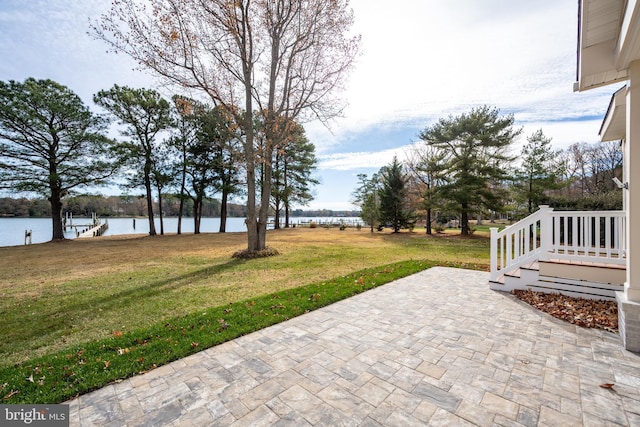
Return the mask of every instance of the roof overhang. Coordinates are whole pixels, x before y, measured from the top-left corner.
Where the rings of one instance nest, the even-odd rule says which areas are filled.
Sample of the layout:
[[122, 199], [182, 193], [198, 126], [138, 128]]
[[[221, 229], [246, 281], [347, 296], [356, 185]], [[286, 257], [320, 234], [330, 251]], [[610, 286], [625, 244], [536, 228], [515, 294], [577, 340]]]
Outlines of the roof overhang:
[[625, 139], [626, 131], [626, 100], [627, 86], [625, 85], [613, 94], [607, 111], [599, 132], [600, 140], [603, 142], [620, 140]]
[[574, 84], [574, 91], [583, 91], [618, 82], [628, 80], [628, 67], [632, 62], [640, 59], [640, 0], [579, 0], [577, 80]]

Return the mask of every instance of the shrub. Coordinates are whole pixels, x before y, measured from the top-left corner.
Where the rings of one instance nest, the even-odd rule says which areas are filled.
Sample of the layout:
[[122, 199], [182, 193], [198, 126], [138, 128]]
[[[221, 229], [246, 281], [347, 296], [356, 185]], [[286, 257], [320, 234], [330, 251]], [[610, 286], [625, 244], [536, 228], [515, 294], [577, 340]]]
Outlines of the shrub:
[[232, 255], [233, 258], [244, 259], [253, 259], [262, 258], [279, 255], [279, 252], [275, 249], [267, 247], [263, 250], [257, 251], [240, 250], [236, 252]]

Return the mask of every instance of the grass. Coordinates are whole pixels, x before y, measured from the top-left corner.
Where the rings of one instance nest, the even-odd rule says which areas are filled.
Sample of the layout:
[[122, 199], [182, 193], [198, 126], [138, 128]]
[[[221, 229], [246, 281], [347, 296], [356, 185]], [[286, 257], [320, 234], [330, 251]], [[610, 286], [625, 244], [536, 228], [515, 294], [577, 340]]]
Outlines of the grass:
[[297, 229], [270, 232], [267, 242], [280, 252], [280, 256], [246, 261], [232, 259], [230, 255], [245, 245], [245, 235], [241, 233], [127, 238], [106, 238], [0, 249], [0, 332], [4, 338], [0, 345], [0, 394], [5, 403], [30, 402], [58, 402], [250, 332], [434, 265], [450, 265], [485, 269], [488, 262], [488, 240], [480, 235], [464, 239], [451, 235], [432, 237], [419, 233], [370, 233], [364, 230]]

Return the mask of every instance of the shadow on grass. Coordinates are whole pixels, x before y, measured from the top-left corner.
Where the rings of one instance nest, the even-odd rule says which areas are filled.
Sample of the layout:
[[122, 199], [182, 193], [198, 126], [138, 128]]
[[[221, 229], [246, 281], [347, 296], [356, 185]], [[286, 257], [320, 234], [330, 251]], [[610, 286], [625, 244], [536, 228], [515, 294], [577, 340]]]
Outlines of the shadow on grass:
[[[69, 304], [63, 303], [54, 307], [50, 305], [38, 307], [27, 306], [27, 308], [37, 314], [25, 321], [27, 317], [19, 316], [9, 317], [7, 313], [3, 313], [5, 334], [5, 339], [0, 342], [0, 356], [17, 348], [22, 349], [25, 342], [33, 343], [33, 337], [41, 337], [42, 342], [50, 342], [63, 336], [70, 330], [80, 317], [85, 319], [96, 317], [92, 313], [110, 309], [115, 306], [121, 308], [131, 306], [142, 300], [152, 298], [164, 292], [175, 290], [190, 284], [191, 280], [205, 278], [234, 268], [248, 261], [240, 259], [232, 259], [225, 263], [204, 268], [178, 276], [169, 277], [98, 298], [89, 298], [85, 297], [80, 301]], [[175, 313], [166, 313], [168, 317]], [[25, 309], [20, 311], [25, 314]]]

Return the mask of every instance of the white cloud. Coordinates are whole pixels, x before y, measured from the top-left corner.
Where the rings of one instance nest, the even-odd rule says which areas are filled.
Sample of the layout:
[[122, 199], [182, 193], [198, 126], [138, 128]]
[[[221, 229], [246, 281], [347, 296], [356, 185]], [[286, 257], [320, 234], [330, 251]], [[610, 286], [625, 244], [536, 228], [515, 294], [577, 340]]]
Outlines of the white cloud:
[[572, 84], [575, 77], [576, 28], [577, 4], [570, 2], [550, 0], [531, 2], [461, 0], [455, 3], [435, 1], [408, 1], [390, 6], [388, 1], [356, 0], [351, 2], [356, 16], [355, 30], [363, 35], [363, 53], [351, 77], [350, 85], [344, 95], [350, 103], [345, 117], [336, 121], [331, 133], [314, 123], [306, 127], [320, 153], [339, 151], [342, 144], [350, 134], [397, 125], [428, 125], [438, 118], [467, 111], [474, 106], [486, 104], [498, 107], [504, 112], [513, 112], [517, 122], [554, 123], [558, 121], [604, 114], [611, 90], [578, 94], [572, 93]]
[[[504, 113], [513, 113], [518, 126], [524, 126], [522, 140], [541, 127], [559, 149], [575, 142], [596, 142], [601, 118], [605, 112], [613, 87], [577, 94], [572, 92], [576, 61], [577, 5], [575, 1], [541, 0], [530, 2], [507, 0], [403, 0], [399, 2], [384, 0], [350, 0], [356, 18], [354, 32], [362, 34], [362, 52], [343, 96], [349, 104], [344, 117], [336, 120], [330, 132], [318, 123], [305, 124], [307, 134], [317, 148], [320, 172], [325, 175], [325, 187], [337, 185], [328, 175], [351, 170], [354, 177], [358, 170], [377, 168], [389, 163], [394, 154], [404, 159], [403, 149], [416, 139], [415, 134], [439, 118], [468, 111], [471, 107], [484, 104], [497, 107]], [[152, 88], [157, 82], [143, 73], [131, 71], [137, 65], [124, 55], [106, 54], [107, 45], [88, 36], [89, 22], [108, 9], [110, 2], [102, 0], [0, 0], [0, 79], [51, 78], [70, 87], [90, 105], [92, 94], [117, 84]], [[348, 204], [343, 188], [319, 188], [319, 203]]]
[[318, 156], [318, 170], [339, 170], [343, 171], [348, 170], [368, 169], [373, 168], [378, 169], [390, 163], [391, 159], [396, 155], [400, 161], [404, 160], [406, 147], [397, 147], [399, 148], [369, 152], [359, 152], [339, 153], [328, 155], [322, 155]]

